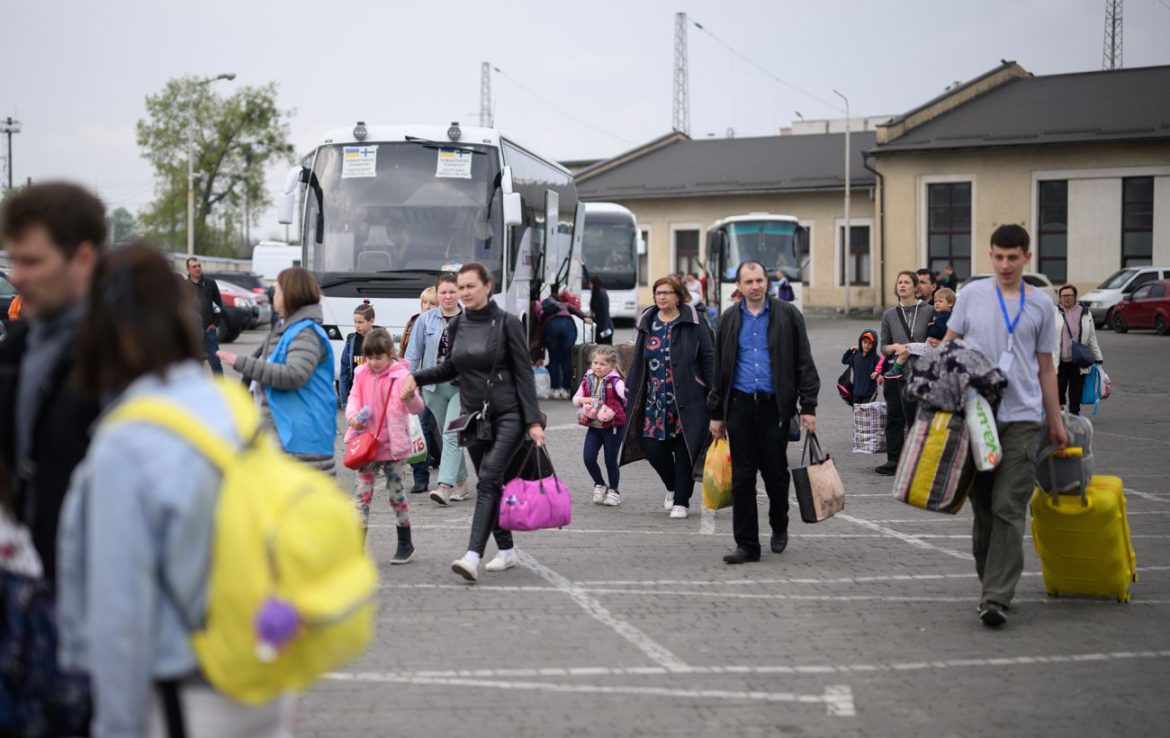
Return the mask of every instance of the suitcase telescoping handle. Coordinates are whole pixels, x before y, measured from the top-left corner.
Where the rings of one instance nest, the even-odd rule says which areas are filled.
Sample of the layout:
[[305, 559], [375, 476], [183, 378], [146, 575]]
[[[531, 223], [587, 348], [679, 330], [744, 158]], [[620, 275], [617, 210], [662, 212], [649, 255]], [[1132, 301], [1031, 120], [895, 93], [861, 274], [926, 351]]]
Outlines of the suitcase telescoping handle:
[[[1059, 498], [1060, 494], [1075, 490], [1058, 489], [1056, 483], [1055, 459], [1084, 458], [1084, 448], [1079, 446], [1060, 447], [1053, 445], [1041, 450], [1040, 454], [1046, 461], [1049, 467], [1049, 478], [1054, 488], [1047, 491], [1051, 495], [1054, 504], [1059, 504]], [[1084, 465], [1078, 464], [1080, 472], [1080, 483], [1079, 490], [1083, 507], [1088, 507], [1087, 490], [1090, 481], [1084, 477]]]

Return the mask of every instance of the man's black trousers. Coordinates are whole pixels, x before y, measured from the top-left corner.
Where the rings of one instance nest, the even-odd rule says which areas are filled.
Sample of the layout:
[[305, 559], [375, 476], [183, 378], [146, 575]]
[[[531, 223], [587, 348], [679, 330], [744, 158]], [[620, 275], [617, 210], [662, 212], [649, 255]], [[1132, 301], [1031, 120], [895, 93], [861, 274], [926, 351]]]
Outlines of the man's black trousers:
[[787, 442], [786, 424], [782, 427], [774, 396], [740, 394], [733, 391], [729, 405], [726, 423], [732, 463], [733, 531], [737, 546], [753, 554], [760, 554], [758, 511], [756, 495], [757, 473], [762, 476], [770, 505], [769, 521], [773, 534], [786, 531], [788, 524], [788, 493], [790, 478], [786, 455]]

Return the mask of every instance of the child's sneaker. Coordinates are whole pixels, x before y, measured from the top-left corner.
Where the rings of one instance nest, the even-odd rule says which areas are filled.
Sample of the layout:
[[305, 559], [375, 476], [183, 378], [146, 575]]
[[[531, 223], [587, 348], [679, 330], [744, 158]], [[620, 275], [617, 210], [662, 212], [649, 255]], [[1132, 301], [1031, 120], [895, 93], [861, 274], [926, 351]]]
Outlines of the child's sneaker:
[[595, 485], [593, 491], [592, 502], [599, 505], [604, 504], [606, 498], [607, 488], [603, 485]]
[[903, 365], [896, 363], [890, 367], [883, 375], [887, 379], [901, 379], [903, 376]]
[[608, 489], [605, 495], [604, 502], [604, 506], [617, 506], [621, 504], [621, 497], [619, 491], [612, 489]]

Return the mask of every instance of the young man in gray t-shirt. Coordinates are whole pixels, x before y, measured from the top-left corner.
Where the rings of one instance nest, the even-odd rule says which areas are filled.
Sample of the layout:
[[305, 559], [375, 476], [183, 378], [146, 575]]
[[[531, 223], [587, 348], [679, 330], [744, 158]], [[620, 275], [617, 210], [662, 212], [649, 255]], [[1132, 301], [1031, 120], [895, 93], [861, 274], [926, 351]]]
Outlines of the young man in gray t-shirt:
[[996, 416], [1003, 456], [996, 470], [978, 474], [971, 497], [974, 515], [973, 544], [976, 568], [983, 587], [978, 616], [986, 626], [997, 627], [1006, 622], [1006, 615], [1024, 566], [1023, 540], [1027, 505], [1033, 490], [1041, 424], [1045, 417], [1050, 418], [1047, 442], [1063, 447], [1069, 443], [1060, 413], [1056, 374], [1051, 355], [1057, 350], [1054, 306], [1048, 295], [1022, 282], [1022, 273], [1030, 261], [1028, 233], [1019, 225], [1003, 225], [992, 234], [990, 255], [996, 277], [972, 283], [963, 290], [948, 323], [947, 340], [961, 338], [999, 366], [1009, 381]]

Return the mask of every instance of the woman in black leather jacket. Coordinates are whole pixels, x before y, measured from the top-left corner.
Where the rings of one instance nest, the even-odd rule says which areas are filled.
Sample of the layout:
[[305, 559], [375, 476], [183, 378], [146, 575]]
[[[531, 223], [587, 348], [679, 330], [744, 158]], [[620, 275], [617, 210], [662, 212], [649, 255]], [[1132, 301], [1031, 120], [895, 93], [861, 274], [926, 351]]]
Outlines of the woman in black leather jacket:
[[486, 402], [489, 406], [491, 441], [474, 441], [467, 446], [478, 476], [476, 505], [467, 553], [451, 565], [453, 571], [472, 583], [478, 579], [478, 566], [486, 547], [489, 533], [493, 533], [500, 553], [484, 567], [486, 571], [503, 571], [516, 565], [511, 532], [498, 528], [498, 511], [506, 467], [526, 434], [537, 445], [543, 446], [544, 440], [525, 330], [518, 318], [504, 311], [491, 301], [493, 281], [490, 272], [480, 263], [467, 263], [458, 271], [457, 284], [465, 312], [451, 321], [447, 330], [452, 344], [449, 360], [433, 368], [417, 371], [402, 384], [403, 396], [414, 392], [415, 388], [459, 378], [463, 414], [481, 410]]

